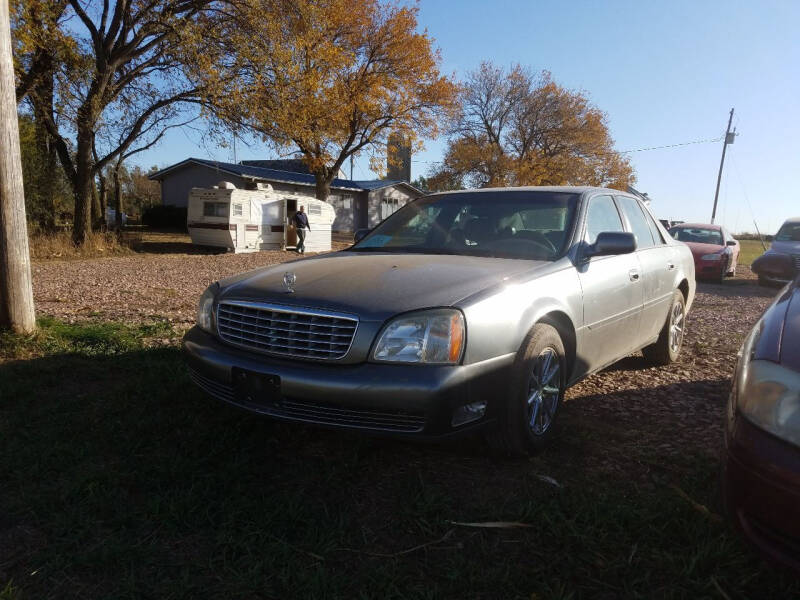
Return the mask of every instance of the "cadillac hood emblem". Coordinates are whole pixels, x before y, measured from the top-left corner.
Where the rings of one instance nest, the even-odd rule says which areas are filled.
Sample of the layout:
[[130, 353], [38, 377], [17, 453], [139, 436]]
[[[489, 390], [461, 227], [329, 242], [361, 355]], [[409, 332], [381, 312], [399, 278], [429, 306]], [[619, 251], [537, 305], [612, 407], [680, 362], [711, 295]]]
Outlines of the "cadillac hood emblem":
[[292, 293], [295, 291], [294, 288], [297, 278], [295, 273], [291, 271], [286, 271], [283, 276], [283, 286], [287, 293]]

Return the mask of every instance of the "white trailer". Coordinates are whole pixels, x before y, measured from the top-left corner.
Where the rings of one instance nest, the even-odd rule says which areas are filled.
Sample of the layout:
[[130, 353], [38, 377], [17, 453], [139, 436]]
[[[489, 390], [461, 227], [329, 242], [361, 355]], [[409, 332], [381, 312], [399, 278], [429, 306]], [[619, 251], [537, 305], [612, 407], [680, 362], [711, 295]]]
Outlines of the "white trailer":
[[305, 206], [310, 228], [305, 240], [305, 249], [310, 252], [331, 251], [331, 227], [335, 217], [334, 209], [330, 204], [312, 198], [273, 191], [271, 186], [261, 184], [258, 190], [243, 190], [226, 181], [213, 188], [193, 188], [189, 195], [187, 214], [187, 225], [192, 242], [197, 245], [223, 247], [235, 253], [293, 248], [296, 244], [297, 238], [296, 231], [290, 224], [293, 216], [301, 206]]

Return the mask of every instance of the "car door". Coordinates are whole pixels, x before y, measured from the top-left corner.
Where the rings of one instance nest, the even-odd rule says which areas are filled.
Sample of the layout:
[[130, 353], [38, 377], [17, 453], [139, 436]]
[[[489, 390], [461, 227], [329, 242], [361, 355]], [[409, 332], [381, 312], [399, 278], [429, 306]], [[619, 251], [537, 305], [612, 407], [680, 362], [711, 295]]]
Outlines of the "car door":
[[[590, 371], [598, 369], [619, 359], [633, 350], [636, 339], [634, 332], [638, 331], [644, 295], [638, 258], [635, 252], [629, 254], [591, 257], [587, 260], [579, 259], [577, 269], [582, 289], [585, 333], [581, 356]], [[584, 247], [593, 244], [598, 234], [604, 231], [624, 231], [624, 225], [612, 195], [597, 195], [588, 200], [584, 221], [582, 243]]]
[[674, 271], [676, 267], [670, 250], [648, 212], [637, 199], [629, 196], [617, 196], [617, 202], [630, 230], [634, 233], [637, 241], [637, 254], [640, 264], [644, 299], [638, 337], [637, 349], [655, 340], [665, 323], [673, 295]]

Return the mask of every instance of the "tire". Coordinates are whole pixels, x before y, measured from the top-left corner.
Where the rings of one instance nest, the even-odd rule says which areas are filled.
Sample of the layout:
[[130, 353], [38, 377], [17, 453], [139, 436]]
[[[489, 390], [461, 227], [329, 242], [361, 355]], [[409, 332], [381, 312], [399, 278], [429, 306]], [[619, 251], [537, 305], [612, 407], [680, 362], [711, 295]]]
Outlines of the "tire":
[[509, 394], [498, 412], [498, 423], [486, 434], [487, 442], [494, 451], [506, 456], [527, 456], [537, 453], [547, 446], [552, 438], [559, 409], [563, 399], [567, 376], [567, 364], [563, 343], [556, 329], [548, 324], [537, 324], [531, 330], [517, 355], [513, 369]]
[[685, 298], [680, 290], [675, 290], [669, 312], [665, 323], [656, 342], [642, 349], [645, 358], [650, 364], [663, 366], [674, 362], [679, 358], [685, 332], [686, 315], [685, 304]]

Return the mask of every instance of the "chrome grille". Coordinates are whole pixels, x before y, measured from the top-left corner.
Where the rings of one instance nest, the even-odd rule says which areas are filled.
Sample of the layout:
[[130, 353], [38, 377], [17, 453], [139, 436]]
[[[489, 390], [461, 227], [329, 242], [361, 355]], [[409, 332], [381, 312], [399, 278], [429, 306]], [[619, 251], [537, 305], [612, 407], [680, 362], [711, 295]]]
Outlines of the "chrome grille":
[[420, 431], [425, 427], [425, 415], [420, 413], [347, 407], [289, 398], [283, 398], [273, 403], [247, 402], [237, 398], [233, 386], [210, 379], [190, 367], [189, 372], [191, 380], [201, 389], [215, 398], [267, 415], [288, 420], [307, 423], [383, 431], [405, 432], [409, 433]]
[[220, 337], [229, 343], [276, 355], [320, 359], [338, 359], [347, 355], [359, 321], [350, 316], [307, 309], [297, 309], [257, 303], [237, 302], [221, 302], [217, 311], [217, 326]]
[[425, 416], [421, 414], [409, 413], [402, 411], [384, 411], [353, 408], [317, 403], [294, 399], [284, 398], [279, 404], [264, 406], [264, 412], [271, 415], [302, 422], [376, 430], [406, 432], [413, 432], [423, 430], [425, 423]]
[[235, 397], [234, 391], [231, 386], [208, 378], [201, 374], [195, 370], [190, 368], [189, 371], [190, 378], [197, 386], [210, 395], [216, 398], [229, 402], [235, 402]]

